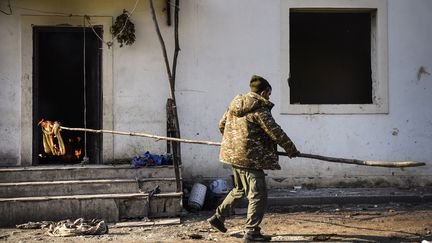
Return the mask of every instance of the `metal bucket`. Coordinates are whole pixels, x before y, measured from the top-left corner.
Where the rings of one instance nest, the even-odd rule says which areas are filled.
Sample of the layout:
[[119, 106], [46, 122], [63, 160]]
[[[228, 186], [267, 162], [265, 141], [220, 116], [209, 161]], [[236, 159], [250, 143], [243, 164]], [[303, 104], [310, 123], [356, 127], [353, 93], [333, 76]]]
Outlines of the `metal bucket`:
[[199, 210], [201, 209], [204, 203], [205, 195], [206, 195], [207, 187], [204, 185], [199, 183], [195, 183], [193, 186], [189, 197], [188, 204], [192, 209]]

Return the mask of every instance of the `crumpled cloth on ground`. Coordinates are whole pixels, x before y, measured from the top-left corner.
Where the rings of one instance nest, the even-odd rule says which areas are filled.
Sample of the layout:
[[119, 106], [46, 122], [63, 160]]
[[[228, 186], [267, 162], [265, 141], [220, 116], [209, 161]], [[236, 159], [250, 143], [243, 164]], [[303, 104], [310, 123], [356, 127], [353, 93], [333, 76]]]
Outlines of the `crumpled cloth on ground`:
[[43, 229], [48, 227], [50, 226], [48, 225], [55, 224], [55, 222], [49, 221], [42, 221], [40, 222], [30, 222], [22, 224], [16, 225], [16, 228], [21, 229]]
[[171, 165], [173, 164], [172, 158], [171, 154], [160, 155], [152, 154], [148, 151], [141, 156], [137, 156], [132, 159], [131, 163], [131, 167], [137, 168], [138, 167], [150, 166]]
[[29, 222], [25, 224], [16, 225], [17, 228], [22, 229], [46, 229], [48, 230], [44, 233], [50, 236], [65, 237], [69, 236], [90, 235], [100, 235], [108, 233], [108, 227], [106, 223], [102, 220], [98, 219], [87, 220], [80, 218], [74, 221], [69, 220], [65, 220], [57, 222], [48, 221], [36, 222]]

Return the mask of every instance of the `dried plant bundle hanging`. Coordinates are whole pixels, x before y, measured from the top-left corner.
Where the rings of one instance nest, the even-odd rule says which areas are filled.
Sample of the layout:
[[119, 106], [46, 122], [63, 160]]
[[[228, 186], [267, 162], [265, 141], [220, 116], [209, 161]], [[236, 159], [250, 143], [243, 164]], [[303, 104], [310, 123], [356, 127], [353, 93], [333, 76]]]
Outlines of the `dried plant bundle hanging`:
[[116, 17], [115, 23], [113, 25], [111, 29], [111, 32], [115, 37], [120, 44], [120, 47], [123, 47], [124, 44], [128, 45], [132, 45], [135, 41], [135, 27], [134, 25], [129, 18], [130, 16], [129, 12], [127, 10], [123, 10], [122, 14]]

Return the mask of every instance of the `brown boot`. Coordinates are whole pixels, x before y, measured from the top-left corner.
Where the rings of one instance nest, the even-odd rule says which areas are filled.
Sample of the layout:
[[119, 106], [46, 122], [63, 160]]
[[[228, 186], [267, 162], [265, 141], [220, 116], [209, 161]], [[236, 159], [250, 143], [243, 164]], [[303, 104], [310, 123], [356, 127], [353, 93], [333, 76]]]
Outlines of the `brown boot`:
[[224, 233], [228, 231], [227, 230], [224, 225], [224, 224], [221, 220], [216, 217], [216, 215], [214, 215], [210, 218], [206, 220], [211, 224], [211, 226], [219, 231]]
[[243, 238], [245, 242], [266, 242], [271, 241], [272, 237], [271, 236], [263, 235], [260, 233], [245, 233], [244, 238]]

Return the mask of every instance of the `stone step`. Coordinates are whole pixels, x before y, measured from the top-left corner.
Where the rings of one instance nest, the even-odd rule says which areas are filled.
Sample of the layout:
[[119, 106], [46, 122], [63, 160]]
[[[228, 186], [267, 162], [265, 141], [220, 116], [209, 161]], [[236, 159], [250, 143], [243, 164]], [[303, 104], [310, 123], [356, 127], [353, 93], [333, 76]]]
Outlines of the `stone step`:
[[[4, 198], [0, 199], [0, 227], [11, 226], [32, 221], [57, 221], [67, 219], [76, 219], [82, 217], [87, 219], [98, 218], [105, 220], [107, 222], [116, 222], [122, 219], [135, 218], [141, 218], [147, 216], [148, 208], [147, 206], [148, 193], [123, 193], [121, 194], [74, 195], [66, 196], [28, 197], [10, 198]], [[172, 217], [179, 216], [182, 210], [182, 193], [161, 193], [152, 195], [150, 202], [149, 218], [168, 217]]]
[[148, 192], [158, 186], [161, 193], [176, 191], [176, 182], [175, 178], [144, 178], [140, 179], [109, 179], [87, 180], [48, 181], [24, 182], [0, 183], [0, 198], [28, 197], [39, 196], [51, 196], [74, 195], [103, 194]]
[[43, 166], [21, 167], [14, 167], [0, 168], [0, 183], [22, 182], [41, 181], [75, 180], [88, 179], [124, 179], [147, 178], [174, 178], [175, 176], [173, 166], [158, 166], [148, 167], [132, 168], [128, 165], [87, 165], [83, 166], [79, 165], [73, 165], [69, 166]]

